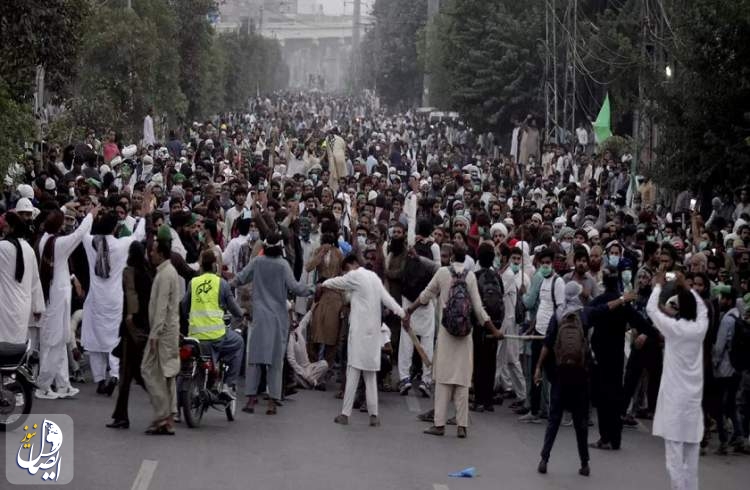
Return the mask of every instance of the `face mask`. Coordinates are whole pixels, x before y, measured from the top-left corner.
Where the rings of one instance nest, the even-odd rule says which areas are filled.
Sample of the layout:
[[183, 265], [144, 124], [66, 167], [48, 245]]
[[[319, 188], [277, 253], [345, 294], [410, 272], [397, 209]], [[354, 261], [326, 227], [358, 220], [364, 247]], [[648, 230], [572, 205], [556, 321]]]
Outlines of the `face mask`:
[[647, 241], [654, 242], [655, 240], [655, 236], [653, 235], [648, 235], [647, 237]]
[[568, 241], [564, 241], [560, 243], [562, 247], [565, 252], [566, 253], [568, 253], [570, 251], [572, 243]]
[[700, 242], [698, 247], [700, 251], [706, 250], [708, 248], [709, 244], [709, 242], [704, 240]]
[[622, 273], [622, 277], [623, 283], [630, 284], [632, 280], [632, 272], [629, 270], [624, 270]]
[[254, 241], [258, 240], [259, 236], [259, 232], [257, 231], [249, 231], [248, 236], [249, 240]]
[[618, 267], [620, 259], [620, 257], [618, 256], [608, 256], [608, 264], [612, 267]]
[[336, 220], [340, 220], [342, 215], [342, 213], [340, 212], [334, 212], [333, 214]]
[[515, 263], [511, 264], [511, 271], [515, 274], [519, 272], [520, 270], [520, 264], [516, 264]]
[[361, 248], [363, 248], [366, 246], [367, 238], [363, 236], [358, 236], [357, 239], [358, 246]]
[[540, 266], [539, 271], [543, 277], [547, 278], [548, 277], [552, 274], [553, 270], [551, 265], [544, 265]]

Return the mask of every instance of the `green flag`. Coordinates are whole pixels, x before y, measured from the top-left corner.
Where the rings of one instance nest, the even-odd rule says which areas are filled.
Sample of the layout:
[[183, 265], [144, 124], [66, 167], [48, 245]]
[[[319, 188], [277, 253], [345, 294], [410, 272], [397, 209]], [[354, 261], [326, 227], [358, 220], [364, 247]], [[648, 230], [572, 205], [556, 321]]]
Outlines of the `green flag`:
[[600, 144], [612, 135], [610, 127], [611, 114], [610, 113], [610, 104], [608, 94], [607, 94], [596, 119], [593, 124], [593, 127], [595, 135], [596, 143]]

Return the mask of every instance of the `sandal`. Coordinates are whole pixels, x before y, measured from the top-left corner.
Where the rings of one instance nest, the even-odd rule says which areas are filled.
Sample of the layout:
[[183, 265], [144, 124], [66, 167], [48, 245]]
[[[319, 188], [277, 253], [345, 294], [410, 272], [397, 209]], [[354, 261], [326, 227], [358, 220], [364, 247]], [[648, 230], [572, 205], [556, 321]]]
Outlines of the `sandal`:
[[276, 405], [272, 403], [271, 405], [270, 403], [266, 411], [266, 415], [275, 415], [277, 414], [277, 410]]
[[166, 425], [161, 425], [157, 427], [152, 427], [146, 430], [144, 434], [151, 435], [175, 435], [175, 430]]

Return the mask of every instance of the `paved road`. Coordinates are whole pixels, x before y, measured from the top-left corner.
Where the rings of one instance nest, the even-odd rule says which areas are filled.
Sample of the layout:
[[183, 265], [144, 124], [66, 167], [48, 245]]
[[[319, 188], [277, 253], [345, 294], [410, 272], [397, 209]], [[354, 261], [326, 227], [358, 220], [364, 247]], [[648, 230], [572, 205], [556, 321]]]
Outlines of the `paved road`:
[[[69, 487], [78, 490], [214, 489], [325, 490], [337, 489], [452, 490], [640, 489], [668, 489], [662, 442], [648, 434], [646, 427], [626, 431], [621, 452], [593, 452], [591, 478], [577, 476], [578, 464], [572, 428], [562, 428], [546, 476], [535, 472], [545, 426], [519, 424], [507, 408], [501, 407], [494, 413], [473, 414], [467, 440], [456, 439], [453, 427], [441, 438], [421, 434], [426, 425], [415, 419], [415, 414], [429, 407], [429, 400], [381, 393], [381, 428], [369, 428], [366, 414], [355, 413], [350, 426], [342, 427], [331, 422], [340, 409], [340, 400], [334, 400], [332, 392], [301, 392], [281, 408], [277, 416], [238, 414], [237, 421], [229, 423], [221, 412], [208, 413], [199, 429], [178, 428], [176, 437], [143, 435], [151, 415], [147, 397], [138, 387], [131, 397], [131, 429], [115, 431], [106, 428], [115, 400], [94, 394], [95, 386], [85, 384], [77, 400], [35, 401], [35, 413], [68, 413], [76, 424], [75, 478]], [[701, 458], [701, 488], [727, 490], [746, 488], [750, 472], [750, 457], [737, 455], [722, 457], [711, 455]], [[474, 465], [480, 475], [473, 479], [448, 478], [448, 473]], [[3, 467], [0, 488], [7, 488]]]

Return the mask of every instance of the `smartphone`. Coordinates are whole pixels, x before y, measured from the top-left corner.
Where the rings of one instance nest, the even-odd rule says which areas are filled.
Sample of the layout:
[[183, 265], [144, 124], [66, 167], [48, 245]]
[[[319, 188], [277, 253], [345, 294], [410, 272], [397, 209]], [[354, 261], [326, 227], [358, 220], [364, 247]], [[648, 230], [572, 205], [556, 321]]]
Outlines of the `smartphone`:
[[676, 278], [676, 274], [673, 272], [667, 272], [665, 275], [667, 281], [674, 281]]
[[695, 199], [691, 199], [690, 202], [690, 211], [694, 211], [696, 206], [697, 200]]

